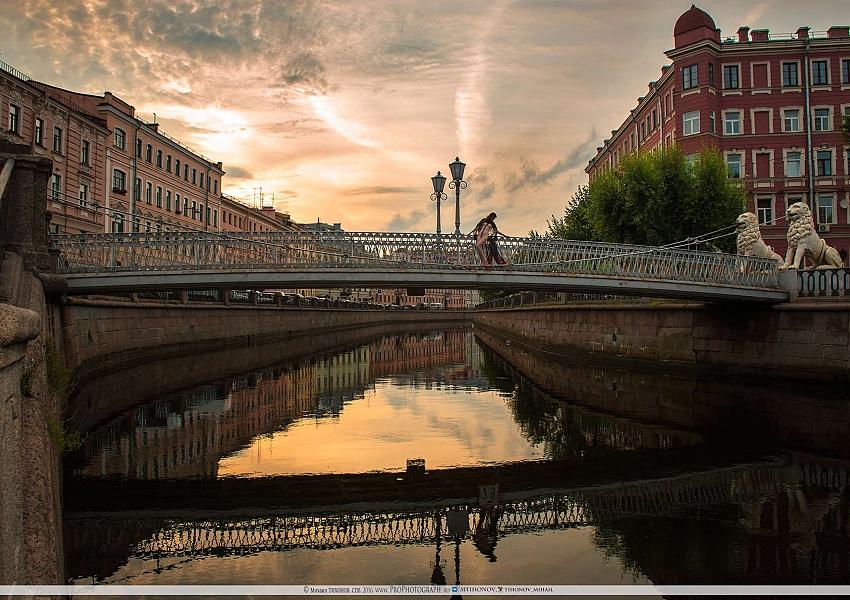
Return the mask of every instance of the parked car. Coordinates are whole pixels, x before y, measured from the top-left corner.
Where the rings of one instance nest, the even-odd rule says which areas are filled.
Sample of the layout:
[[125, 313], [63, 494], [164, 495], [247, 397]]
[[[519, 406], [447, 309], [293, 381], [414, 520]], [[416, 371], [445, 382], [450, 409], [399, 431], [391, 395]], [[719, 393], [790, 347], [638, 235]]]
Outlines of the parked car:
[[244, 303], [248, 303], [251, 301], [250, 296], [250, 292], [246, 290], [230, 290], [230, 301], [233, 302]]
[[439, 310], [444, 308], [443, 304], [438, 302], [433, 302], [429, 304], [429, 309], [432, 310]]

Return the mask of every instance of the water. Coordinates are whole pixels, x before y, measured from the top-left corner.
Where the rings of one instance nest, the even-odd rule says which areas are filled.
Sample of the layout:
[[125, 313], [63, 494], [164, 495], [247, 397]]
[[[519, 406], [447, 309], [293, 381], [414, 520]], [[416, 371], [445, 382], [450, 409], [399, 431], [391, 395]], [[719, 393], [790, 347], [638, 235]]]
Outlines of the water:
[[[569, 584], [850, 583], [850, 411], [845, 392], [798, 384], [770, 385], [725, 380], [715, 375], [671, 374], [594, 365], [579, 357], [549, 357], [483, 331], [420, 328], [416, 331], [364, 331], [313, 342], [312, 355], [296, 357], [294, 348], [252, 348], [143, 367], [132, 375], [151, 381], [149, 388], [128, 388], [118, 374], [91, 383], [77, 396], [81, 425], [89, 430], [84, 445], [67, 463], [65, 540], [69, 581], [83, 583], [362, 584], [451, 582], [515, 585]], [[182, 390], [166, 383], [182, 379], [194, 384]]]

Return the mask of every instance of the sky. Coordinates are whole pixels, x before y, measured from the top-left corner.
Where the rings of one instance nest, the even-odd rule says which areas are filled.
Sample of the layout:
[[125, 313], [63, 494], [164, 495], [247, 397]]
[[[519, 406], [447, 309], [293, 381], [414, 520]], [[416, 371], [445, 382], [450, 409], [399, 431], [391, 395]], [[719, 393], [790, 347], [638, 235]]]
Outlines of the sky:
[[[258, 206], [260, 187], [267, 201], [299, 222], [339, 222], [348, 231], [434, 231], [436, 218], [430, 178], [459, 156], [467, 165], [461, 200], [462, 230], [469, 231], [486, 213], [497, 211], [500, 230], [512, 236], [546, 228], [547, 218], [560, 214], [578, 186], [588, 181], [583, 169], [603, 139], [619, 126], [667, 61], [663, 52], [673, 47], [672, 31], [676, 19], [691, 3], [666, 0], [288, 0], [73, 0], [0, 0], [0, 58], [37, 80], [86, 93], [110, 91], [135, 106], [139, 117], [159, 122], [163, 131], [225, 166], [224, 191]], [[741, 24], [787, 34], [806, 24], [816, 31], [850, 23], [847, 0], [710, 0], [697, 4], [712, 15], [723, 36], [732, 36]], [[454, 231], [455, 197], [447, 185], [448, 200], [442, 206], [442, 231]]]

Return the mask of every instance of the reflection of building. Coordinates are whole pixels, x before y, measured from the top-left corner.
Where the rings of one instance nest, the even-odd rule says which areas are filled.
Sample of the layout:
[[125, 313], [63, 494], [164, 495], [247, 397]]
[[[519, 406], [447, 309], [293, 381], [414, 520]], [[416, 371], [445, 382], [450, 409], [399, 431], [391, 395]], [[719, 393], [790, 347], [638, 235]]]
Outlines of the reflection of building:
[[[650, 81], [627, 118], [599, 148], [585, 169], [591, 180], [602, 170], [615, 167], [628, 153], [678, 145], [686, 155], [696, 154], [703, 147], [715, 147], [724, 155], [730, 176], [741, 180], [747, 189], [751, 209], [763, 223], [784, 216], [787, 205], [799, 201], [810, 202], [819, 231], [846, 256], [850, 194], [847, 145], [841, 134], [842, 115], [850, 115], [850, 27], [833, 25], [825, 34], [816, 35], [803, 26], [794, 34], [770, 35], [767, 29], [740, 28], [735, 37], [722, 37], [710, 15], [693, 6], [678, 18], [674, 30], [674, 48], [666, 53], [672, 64], [662, 67], [658, 81]], [[779, 253], [784, 253], [786, 222], [763, 227], [764, 235]]]
[[346, 403], [362, 397], [374, 378], [412, 373], [414, 379], [437, 380], [441, 375], [436, 369], [446, 367], [441, 376], [456, 382], [462, 372], [470, 334], [461, 329], [418, 335], [388, 336], [367, 344], [319, 357], [312, 361], [260, 370], [213, 385], [204, 386], [136, 409], [130, 414], [88, 435], [82, 451], [83, 465], [75, 471], [82, 476], [117, 475], [141, 479], [216, 477], [220, 458], [247, 446], [254, 437], [279, 430], [298, 418], [340, 414]]

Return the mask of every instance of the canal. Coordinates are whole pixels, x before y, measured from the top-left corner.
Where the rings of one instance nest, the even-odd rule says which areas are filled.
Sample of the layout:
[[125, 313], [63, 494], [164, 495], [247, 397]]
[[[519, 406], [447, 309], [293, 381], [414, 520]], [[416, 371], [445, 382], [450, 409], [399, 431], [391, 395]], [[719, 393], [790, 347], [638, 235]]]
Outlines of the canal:
[[590, 363], [586, 358], [548, 355], [481, 329], [429, 327], [404, 330], [364, 330], [305, 356], [276, 360], [275, 346], [164, 361], [124, 379], [119, 373], [85, 384], [73, 400], [85, 440], [66, 462], [64, 529], [67, 576], [71, 583], [222, 584], [577, 584], [850, 584], [850, 420], [846, 392], [798, 383], [730, 380], [717, 373], [675, 372]]

